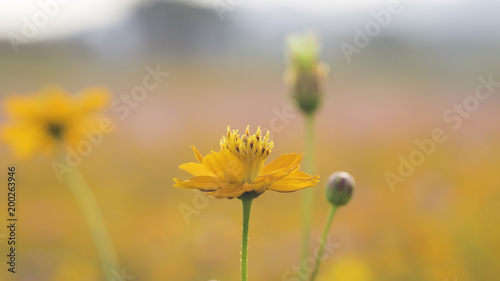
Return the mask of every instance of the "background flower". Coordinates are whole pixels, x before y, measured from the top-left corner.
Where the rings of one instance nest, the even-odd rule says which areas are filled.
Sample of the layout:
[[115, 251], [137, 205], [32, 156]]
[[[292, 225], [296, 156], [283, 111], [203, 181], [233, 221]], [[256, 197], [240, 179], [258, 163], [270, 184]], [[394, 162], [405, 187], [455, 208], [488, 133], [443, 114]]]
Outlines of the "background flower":
[[9, 119], [8, 123], [4, 124], [1, 129], [1, 139], [12, 147], [15, 154], [22, 157], [30, 156], [36, 151], [42, 151], [46, 153], [53, 153], [58, 144], [74, 146], [84, 137], [84, 130], [89, 130], [97, 126], [98, 115], [108, 103], [109, 97], [107, 90], [97, 88], [86, 90], [73, 97], [57, 86], [50, 86], [37, 93], [30, 95], [17, 95], [8, 97], [4, 102], [4, 110]]

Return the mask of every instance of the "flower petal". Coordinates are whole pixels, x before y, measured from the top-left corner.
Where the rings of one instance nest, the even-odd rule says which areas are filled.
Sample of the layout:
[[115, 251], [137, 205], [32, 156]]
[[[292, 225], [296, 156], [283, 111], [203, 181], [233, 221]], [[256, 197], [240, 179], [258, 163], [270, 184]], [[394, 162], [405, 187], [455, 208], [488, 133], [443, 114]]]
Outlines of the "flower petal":
[[222, 150], [219, 152], [213, 152], [209, 154], [203, 158], [203, 165], [210, 171], [215, 174], [224, 181], [234, 183], [243, 181], [244, 171], [243, 165], [237, 157], [233, 155], [230, 151], [226, 150]]
[[218, 189], [219, 189], [220, 185], [218, 184], [219, 180], [219, 179], [215, 177], [205, 176], [198, 176], [192, 178], [188, 180], [179, 180], [174, 178], [175, 183], [174, 187], [190, 189], [198, 189], [202, 191], [214, 191]]
[[199, 163], [202, 163], [203, 159], [203, 155], [198, 151], [194, 145], [192, 145], [191, 148], [193, 149], [195, 156]]
[[49, 144], [50, 144], [50, 139], [46, 137], [43, 131], [37, 126], [32, 126], [29, 124], [18, 123], [11, 125], [5, 125], [0, 128], [0, 139], [11, 146], [15, 155], [21, 158], [27, 158], [33, 154], [37, 150]]
[[195, 176], [209, 176], [216, 177], [216, 175], [206, 168], [207, 167], [203, 165], [198, 163], [190, 162], [191, 163], [186, 163], [179, 166], [179, 168]]
[[276, 172], [269, 174], [257, 177], [252, 183], [251, 185], [245, 187], [245, 190], [249, 191], [253, 190], [259, 193], [260, 193], [264, 192], [267, 188], [268, 187], [275, 182], [289, 175], [289, 172], [277, 171]]
[[77, 114], [82, 114], [76, 111], [70, 95], [61, 88], [55, 85], [51, 85], [46, 87], [40, 94], [40, 103], [43, 107], [45, 118], [52, 121], [69, 120], [71, 116]]
[[227, 183], [225, 186], [213, 192], [211, 192], [208, 194], [216, 198], [231, 198], [238, 197], [244, 193], [246, 191], [241, 187], [243, 187], [243, 183]]
[[3, 103], [4, 109], [6, 113], [10, 118], [15, 119], [20, 119], [24, 120], [28, 119], [31, 120], [35, 117], [44, 116], [45, 111], [43, 101], [39, 97], [39, 95], [36, 95], [32, 97], [18, 96], [10, 96], [5, 99]]
[[280, 192], [291, 192], [305, 188], [313, 186], [319, 181], [319, 176], [311, 176], [301, 171], [296, 171], [283, 178], [278, 180], [266, 188]]
[[261, 175], [264, 175], [272, 173], [278, 170], [287, 170], [292, 168], [297, 165], [299, 165], [302, 160], [302, 154], [292, 153], [290, 154], [283, 154], [268, 164], [264, 166], [261, 172]]

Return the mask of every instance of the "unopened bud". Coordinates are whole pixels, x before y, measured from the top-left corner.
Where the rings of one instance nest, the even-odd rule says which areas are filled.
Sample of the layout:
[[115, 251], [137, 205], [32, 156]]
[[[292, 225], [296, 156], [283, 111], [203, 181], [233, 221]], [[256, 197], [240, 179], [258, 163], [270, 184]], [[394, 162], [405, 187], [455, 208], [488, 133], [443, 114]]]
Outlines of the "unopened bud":
[[342, 206], [348, 203], [352, 195], [353, 190], [354, 186], [354, 179], [349, 173], [345, 172], [335, 172], [330, 176], [326, 190], [326, 196], [328, 201], [335, 206]]
[[296, 100], [297, 104], [302, 111], [307, 114], [312, 114], [319, 106], [321, 101], [324, 81], [328, 74], [328, 66], [318, 61], [318, 57], [320, 49], [317, 37], [312, 32], [300, 35], [296, 34], [289, 37], [287, 41], [288, 50], [287, 54], [288, 58], [288, 68], [285, 74], [285, 79], [292, 91], [292, 97]]

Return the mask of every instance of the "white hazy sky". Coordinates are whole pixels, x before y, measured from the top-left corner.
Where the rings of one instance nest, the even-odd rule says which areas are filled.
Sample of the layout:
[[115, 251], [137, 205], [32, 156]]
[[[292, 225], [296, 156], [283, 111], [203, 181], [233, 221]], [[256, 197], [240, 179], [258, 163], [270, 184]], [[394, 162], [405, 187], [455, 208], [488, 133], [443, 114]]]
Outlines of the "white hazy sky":
[[[389, 2], [398, 0], [215, 0], [190, 0], [190, 2], [195, 2], [207, 6], [205, 5], [213, 6], [213, 2], [234, 3], [236, 7], [240, 5], [247, 7], [263, 8], [280, 7], [293, 7], [314, 12], [326, 12], [334, 10], [357, 9], [367, 9], [373, 7], [381, 7], [386, 6]], [[443, 4], [464, 2], [469, 0], [400, 0], [398, 1], [402, 3], [410, 2], [422, 4]], [[178, 0], [181, 2], [186, 0]]]
[[[128, 15], [134, 6], [142, 2], [155, 2], [151, 0], [0, 0], [0, 37], [4, 38], [13, 33], [21, 36], [25, 27], [34, 21], [35, 16], [39, 21], [36, 34], [28, 40], [40, 40], [68, 35], [77, 32], [94, 28], [98, 28], [118, 22]], [[235, 10], [239, 7], [265, 8], [272, 7], [285, 7], [296, 8], [313, 12], [324, 12], [345, 9], [367, 9], [373, 7], [386, 5], [390, 0], [177, 0], [181, 2], [194, 2], [212, 8], [214, 1], [225, 3], [235, 3]], [[435, 4], [463, 2], [468, 0], [409, 0], [413, 2]], [[48, 20], [44, 22], [46, 13], [41, 3], [52, 3], [51, 9], [52, 15], [47, 16]]]
[[[39, 22], [36, 35], [28, 39], [35, 40], [62, 36], [88, 29], [96, 28], [115, 23], [126, 17], [128, 13], [139, 0], [0, 0], [0, 36], [5, 38], [10, 32], [21, 35], [25, 26], [27, 21], [31, 23], [38, 19]], [[47, 15], [47, 9], [51, 14], [46, 22], [44, 16]], [[43, 3], [48, 3], [45, 9]]]

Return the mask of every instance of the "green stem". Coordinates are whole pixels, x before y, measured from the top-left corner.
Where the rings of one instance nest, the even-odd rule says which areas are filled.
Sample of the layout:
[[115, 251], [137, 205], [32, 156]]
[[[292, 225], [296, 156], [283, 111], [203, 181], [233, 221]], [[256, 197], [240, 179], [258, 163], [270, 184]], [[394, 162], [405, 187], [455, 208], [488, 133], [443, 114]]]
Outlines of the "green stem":
[[[300, 260], [302, 261], [306, 259], [309, 255], [309, 241], [312, 210], [312, 205], [314, 194], [314, 189], [310, 188], [303, 191], [302, 200], [302, 239]], [[313, 114], [305, 114], [305, 148], [304, 169], [306, 173], [310, 174], [314, 174], [314, 118]]]
[[114, 271], [119, 272], [118, 263], [104, 220], [98, 206], [98, 204], [85, 180], [81, 174], [77, 169], [73, 169], [73, 171], [64, 173], [62, 176], [63, 180], [72, 192], [76, 199], [83, 213], [86, 220], [95, 244], [99, 256], [106, 280], [112, 278]]
[[242, 197], [241, 200], [242, 204], [243, 216], [242, 242], [241, 259], [241, 281], [247, 281], [248, 279], [248, 237], [249, 227], [250, 213], [252, 202], [254, 198], [250, 197]]
[[323, 231], [322, 239], [319, 246], [320, 246], [318, 253], [318, 255], [314, 257], [315, 259], [315, 267], [313, 272], [312, 272], [310, 281], [314, 281], [319, 270], [320, 266], [320, 261], [324, 251], [328, 233], [331, 226], [331, 224], [337, 208], [336, 206], [332, 206], [326, 222], [325, 227]]

